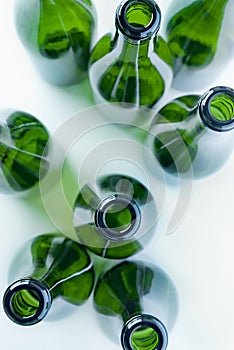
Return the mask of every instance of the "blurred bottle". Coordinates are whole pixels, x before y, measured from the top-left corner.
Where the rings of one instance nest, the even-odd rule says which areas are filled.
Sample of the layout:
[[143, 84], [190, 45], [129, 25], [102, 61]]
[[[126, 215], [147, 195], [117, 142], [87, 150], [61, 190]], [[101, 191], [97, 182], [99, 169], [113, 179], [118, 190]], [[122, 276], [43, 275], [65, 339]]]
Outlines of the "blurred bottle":
[[227, 33], [234, 28], [227, 28], [226, 24], [228, 20], [227, 16], [229, 11], [233, 12], [232, 4], [225, 0], [182, 0], [172, 3], [167, 12], [165, 23], [165, 29], [168, 42], [173, 57], [174, 65], [174, 76], [173, 87], [183, 90], [197, 90], [201, 88], [207, 88], [207, 84], [216, 78], [218, 73], [220, 73], [229, 60], [233, 57], [234, 47], [233, 42]]
[[93, 89], [95, 101], [98, 103], [111, 102], [108, 118], [114, 121], [125, 123], [143, 123], [146, 116], [138, 115], [142, 107], [153, 107], [163, 96], [170, 85], [172, 78], [172, 58], [167, 44], [163, 38], [157, 35], [161, 21], [161, 12], [154, 0], [143, 0], [139, 1], [131, 0], [124, 0], [117, 8], [115, 18], [116, 31], [114, 36], [108, 33], [101, 38], [95, 46], [91, 55], [89, 76], [91, 85]]
[[[56, 177], [53, 171], [48, 173], [44, 180], [40, 183], [41, 197], [48, 216], [60, 232], [62, 232], [70, 238], [95, 249], [101, 255], [108, 256], [113, 254], [117, 257], [125, 256], [124, 247], [117, 249], [133, 241], [136, 246], [132, 252], [141, 249], [144, 245], [143, 241], [147, 240], [154, 233], [165, 202], [165, 187], [150, 174], [142, 158], [142, 149], [146, 146], [134, 135], [129, 133], [126, 127], [121, 125], [103, 121], [101, 114], [106, 112], [107, 104], [93, 106], [78, 113], [65, 121], [51, 137], [53, 145], [59, 143], [59, 166], [56, 160], [56, 151], [52, 158], [51, 168], [54, 168], [53, 162], [60, 169]], [[108, 228], [102, 227], [97, 228], [98, 221], [107, 220]], [[159, 166], [160, 174], [163, 181], [164, 173]], [[107, 249], [111, 246], [116, 249]], [[141, 242], [140, 246], [136, 240]]]
[[30, 54], [33, 62], [44, 79], [56, 85], [67, 85], [76, 83], [82, 81], [87, 75], [87, 69], [91, 45], [95, 27], [96, 16], [93, 5], [90, 0], [57, 0], [53, 1], [47, 0], [16, 0], [15, 7], [15, 23], [17, 32], [21, 41]]
[[217, 86], [211, 89], [201, 96], [197, 95], [188, 95], [176, 98], [163, 107], [157, 114], [153, 120], [147, 142], [148, 145], [163, 168], [172, 175], [177, 175], [181, 173], [185, 175], [192, 170], [195, 177], [201, 177], [209, 175], [221, 168], [225, 163], [233, 150], [234, 142], [233, 136], [234, 130], [234, 90], [228, 87]]
[[[27, 276], [14, 281], [6, 290], [3, 299], [3, 305], [6, 315], [15, 323], [26, 326], [32, 325], [44, 319], [50, 309], [51, 305], [55, 298], [59, 297], [72, 304], [79, 305], [86, 301], [93, 289], [94, 275], [92, 263], [88, 255], [84, 249], [76, 243], [58, 234], [44, 234], [33, 239], [28, 250], [23, 252], [17, 259], [13, 267], [14, 275], [22, 269], [21, 275]], [[29, 266], [32, 266], [32, 272], [28, 273]], [[29, 252], [31, 261], [27, 260]], [[22, 266], [19, 266], [19, 262], [23, 262]]]
[[[137, 350], [149, 349], [166, 350], [168, 342], [168, 334], [172, 329], [176, 321], [178, 312], [178, 296], [176, 288], [174, 284], [167, 274], [157, 266], [139, 261], [125, 261], [110, 269], [100, 277], [94, 291], [94, 305], [96, 310], [101, 314], [105, 315], [105, 329], [109, 336], [114, 337], [115, 331], [121, 331], [121, 345], [124, 350], [139, 349]], [[120, 322], [117, 325], [113, 316], [118, 317]]]
[[0, 170], [0, 191], [4, 193], [13, 192], [22, 192], [30, 189], [38, 183], [41, 178], [45, 175], [49, 167], [48, 156], [46, 145], [49, 139], [49, 135], [44, 125], [37, 119], [33, 116], [25, 112], [10, 109], [0, 110]]

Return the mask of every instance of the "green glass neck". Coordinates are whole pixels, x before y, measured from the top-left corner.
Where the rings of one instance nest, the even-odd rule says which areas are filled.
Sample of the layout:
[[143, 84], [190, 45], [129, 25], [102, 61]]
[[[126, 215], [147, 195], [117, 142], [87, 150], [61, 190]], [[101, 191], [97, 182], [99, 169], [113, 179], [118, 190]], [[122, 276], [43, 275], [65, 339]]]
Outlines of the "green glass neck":
[[116, 26], [122, 34], [130, 39], [135, 40], [142, 40], [152, 38], [158, 31], [160, 27], [161, 19], [161, 14], [160, 10], [158, 6], [154, 0], [142, 0], [138, 1], [134, 0], [125, 0], [121, 2], [116, 11]]
[[116, 266], [107, 272], [100, 278], [94, 294], [95, 305], [101, 313], [105, 310], [109, 310], [112, 314], [120, 316], [125, 324], [130, 319], [135, 316], [143, 313], [143, 309], [142, 298], [150, 292], [153, 277], [153, 273], [151, 269], [139, 263], [124, 261], [124, 262]]
[[49, 310], [52, 302], [51, 295], [48, 289], [44, 284], [39, 281], [35, 279], [29, 278], [24, 278], [15, 282], [9, 286], [4, 295], [3, 304], [4, 310], [9, 318], [14, 322], [20, 325], [29, 326], [37, 323], [41, 321], [45, 317]]
[[93, 288], [94, 278], [92, 262], [85, 250], [75, 242], [66, 238], [59, 234], [45, 234], [37, 237], [32, 241], [31, 248], [31, 253], [33, 266], [33, 270], [29, 277], [19, 279], [11, 284], [7, 289], [4, 295], [4, 308], [7, 315], [12, 321], [21, 325], [32, 325], [42, 320], [47, 314], [54, 299], [59, 296], [68, 302], [77, 305], [82, 304], [89, 296]]
[[129, 240], [133, 236], [134, 236], [138, 229], [141, 221], [141, 213], [140, 209], [138, 205], [133, 198], [117, 193], [112, 195], [108, 196], [101, 201], [95, 211], [94, 219], [96, 227], [101, 235], [107, 239], [111, 241], [119, 242]]
[[119, 38], [119, 42], [118, 43], [120, 52], [120, 60], [121, 58], [123, 62], [130, 62], [135, 63], [141, 59], [145, 59], [149, 57], [150, 55], [150, 49], [152, 48], [153, 42], [151, 39], [148, 39], [143, 41], [137, 40], [139, 41], [129, 39], [128, 37], [123, 36], [120, 34], [122, 37]]
[[168, 340], [168, 336], [167, 331], [163, 323], [152, 315], [144, 314], [138, 314], [130, 319], [125, 324], [122, 330], [121, 337], [121, 342], [123, 350], [164, 350], [167, 348]]
[[228, 87], [219, 86], [211, 89], [202, 96], [199, 103], [199, 114], [202, 121], [205, 126], [214, 131], [221, 132], [225, 132], [230, 131], [234, 129], [234, 90]]
[[161, 13], [156, 3], [152, 0], [143, 0], [139, 1], [131, 0], [124, 0], [119, 6], [116, 11], [116, 24], [118, 39], [118, 43], [121, 52], [120, 57], [125, 61], [135, 62], [139, 59], [148, 57], [149, 53], [150, 42], [154, 39], [160, 27], [161, 19]]

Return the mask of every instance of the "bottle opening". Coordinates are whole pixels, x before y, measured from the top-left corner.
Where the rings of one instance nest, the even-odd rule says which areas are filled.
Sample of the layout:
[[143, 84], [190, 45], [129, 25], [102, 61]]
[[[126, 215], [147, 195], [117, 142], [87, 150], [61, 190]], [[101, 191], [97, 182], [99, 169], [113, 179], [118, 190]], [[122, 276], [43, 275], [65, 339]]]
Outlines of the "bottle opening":
[[104, 199], [99, 205], [95, 212], [94, 219], [95, 224], [98, 230], [103, 236], [109, 240], [118, 241], [123, 241], [128, 239], [134, 235], [138, 229], [140, 224], [141, 218], [141, 214], [140, 209], [137, 203], [130, 197], [118, 194], [114, 194]]
[[222, 93], [215, 96], [213, 97], [210, 102], [210, 111], [213, 117], [214, 118], [220, 121], [229, 121], [233, 119], [234, 119], [234, 99], [230, 96]]
[[124, 35], [131, 39], [136, 40], [146, 39], [152, 37], [159, 30], [161, 21], [161, 14], [160, 10], [158, 6], [154, 0], [142, 0], [138, 1], [134, 0], [126, 0], [121, 3], [117, 9], [116, 14], [116, 25]]
[[199, 108], [200, 115], [204, 123], [210, 128], [216, 131], [228, 131], [234, 128], [234, 90], [228, 87], [216, 87], [211, 89], [201, 97]]
[[123, 231], [127, 229], [131, 226], [131, 222], [132, 222], [134, 218], [132, 216], [131, 210], [127, 207], [125, 207], [123, 203], [114, 203], [114, 204], [110, 206], [107, 210], [105, 214], [105, 218], [104, 219], [108, 228], [118, 231]]
[[13, 295], [12, 302], [12, 308], [16, 314], [17, 314], [21, 317], [27, 317], [34, 316], [38, 311], [40, 304], [40, 299], [38, 295], [35, 291], [31, 291], [26, 289], [24, 289], [17, 292]]
[[127, 20], [128, 24], [136, 28], [145, 28], [150, 25], [150, 24], [153, 19], [152, 9], [151, 8], [148, 4], [141, 1], [137, 1], [130, 3], [126, 9], [125, 12], [126, 22]]
[[44, 318], [48, 311], [51, 305], [51, 297], [49, 291], [44, 284], [36, 280], [30, 278], [26, 278], [15, 282], [8, 287], [4, 295], [3, 302], [4, 309], [7, 316], [14, 322], [21, 325], [32, 325], [38, 322]]
[[151, 315], [141, 314], [134, 317], [127, 321], [122, 331], [121, 338], [122, 346], [124, 350], [164, 350], [167, 348], [168, 338], [167, 331], [165, 327], [161, 321]]
[[131, 338], [131, 344], [133, 349], [136, 350], [150, 350], [157, 349], [160, 343], [160, 338], [158, 332], [154, 329], [150, 327], [146, 326], [141, 326], [133, 332]]

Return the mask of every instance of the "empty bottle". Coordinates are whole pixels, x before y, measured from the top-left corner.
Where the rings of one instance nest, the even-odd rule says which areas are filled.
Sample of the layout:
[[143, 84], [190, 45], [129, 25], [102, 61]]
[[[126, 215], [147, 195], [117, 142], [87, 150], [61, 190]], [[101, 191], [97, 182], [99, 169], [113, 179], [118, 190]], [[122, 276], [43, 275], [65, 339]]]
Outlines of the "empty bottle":
[[[29, 326], [37, 323], [45, 318], [50, 309], [52, 303], [55, 298], [59, 297], [72, 304], [79, 305], [87, 300], [93, 289], [94, 275], [92, 263], [86, 251], [74, 241], [70, 240], [59, 234], [43, 234], [32, 240], [30, 248], [32, 270], [30, 274], [26, 274], [21, 278], [13, 282], [6, 290], [3, 299], [3, 305], [6, 315], [14, 322], [23, 326]], [[22, 275], [24, 266], [18, 266], [20, 259], [17, 259], [16, 265], [14, 266], [14, 270], [18, 270], [22, 268]], [[25, 272], [30, 267], [27, 263]]]
[[17, 32], [21, 41], [30, 54], [33, 62], [43, 78], [52, 83], [58, 85], [70, 85], [82, 81], [87, 75], [87, 69], [91, 45], [94, 33], [95, 25], [95, 12], [92, 4], [90, 0], [56, 0], [52, 1], [48, 0], [31, 0], [17, 0], [15, 8], [15, 23]]
[[42, 177], [46, 174], [49, 166], [47, 149], [46, 145], [49, 139], [49, 134], [45, 127], [40, 121], [30, 114], [22, 111], [8, 109], [0, 111], [0, 117], [2, 121], [0, 125], [0, 192], [22, 192], [30, 189], [37, 184]]
[[[91, 55], [89, 76], [95, 99], [97, 103], [112, 102], [112, 112], [108, 113], [108, 118], [114, 118], [118, 122], [134, 122], [139, 117], [141, 123], [144, 122], [144, 118], [138, 116], [136, 112], [142, 108], [139, 107], [153, 107], [162, 97], [170, 85], [172, 77], [172, 58], [167, 44], [163, 38], [157, 35], [161, 21], [161, 12], [154, 0], [143, 0], [139, 1], [131, 0], [125, 0], [117, 7], [115, 19], [116, 31], [114, 36], [107, 34], [102, 37], [95, 46]], [[126, 114], [117, 108], [119, 107], [125, 107]], [[117, 112], [113, 116], [113, 111]], [[133, 115], [128, 112], [131, 110]]]
[[234, 125], [234, 90], [228, 87], [218, 86], [211, 89], [201, 96], [197, 95], [188, 95], [176, 98], [163, 107], [156, 115], [152, 123], [147, 141], [148, 145], [163, 168], [172, 175], [184, 174], [186, 176], [192, 169], [194, 177], [202, 177], [212, 174], [223, 166], [232, 152], [234, 143], [233, 141]]
[[168, 334], [172, 329], [176, 321], [178, 310], [178, 296], [176, 288], [174, 284], [167, 274], [157, 266], [139, 261], [125, 261], [110, 269], [100, 277], [94, 291], [94, 305], [96, 310], [101, 314], [107, 316], [105, 320], [105, 328], [109, 336], [114, 336], [116, 323], [112, 322], [112, 317], [119, 317], [121, 322], [117, 331], [121, 332], [121, 345], [124, 350], [150, 350], [154, 349], [161, 350], [166, 350], [168, 343]]

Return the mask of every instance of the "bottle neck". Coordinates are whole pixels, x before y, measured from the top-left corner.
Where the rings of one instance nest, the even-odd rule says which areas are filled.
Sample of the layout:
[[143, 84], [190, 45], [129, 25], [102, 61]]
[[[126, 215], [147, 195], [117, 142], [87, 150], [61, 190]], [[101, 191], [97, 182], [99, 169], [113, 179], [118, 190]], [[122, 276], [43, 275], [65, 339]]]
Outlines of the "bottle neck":
[[39, 281], [32, 278], [25, 278], [17, 281], [10, 285], [5, 292], [3, 299], [3, 305], [6, 315], [14, 322], [20, 325], [29, 326], [37, 323], [41, 321], [46, 315], [51, 307], [52, 299], [51, 295], [46, 285]]
[[144, 349], [147, 350], [155, 349], [160, 350], [164, 350], [167, 348], [168, 340], [168, 334], [166, 329], [163, 323], [158, 319], [151, 315], [145, 314], [138, 314], [127, 321], [124, 325], [121, 335], [121, 343], [124, 350]]
[[105, 198], [101, 201], [95, 211], [94, 220], [96, 227], [101, 234], [107, 239], [111, 241], [118, 242], [129, 240], [137, 231], [139, 227], [141, 220], [141, 213], [140, 209], [138, 205], [134, 199], [125, 195], [116, 193]]
[[143, 41], [152, 38], [158, 31], [160, 27], [161, 19], [161, 14], [160, 10], [158, 6], [154, 0], [142, 0], [138, 1], [134, 0], [123, 0], [118, 7], [116, 11], [116, 16], [115, 20], [117, 29], [123, 34], [125, 38], [134, 42]]
[[200, 117], [205, 127], [214, 131], [222, 133], [229, 132], [234, 129], [234, 90], [228, 87], [219, 86], [211, 89], [202, 96], [200, 100], [198, 109]]
[[119, 55], [120, 59], [124, 62], [131, 62], [135, 64], [137, 62], [142, 59], [145, 59], [150, 56], [150, 51], [153, 50], [153, 41], [150, 39], [142, 40], [144, 41], [138, 40], [132, 40], [125, 36], [120, 33], [119, 32], [118, 39], [118, 45], [120, 54]]

